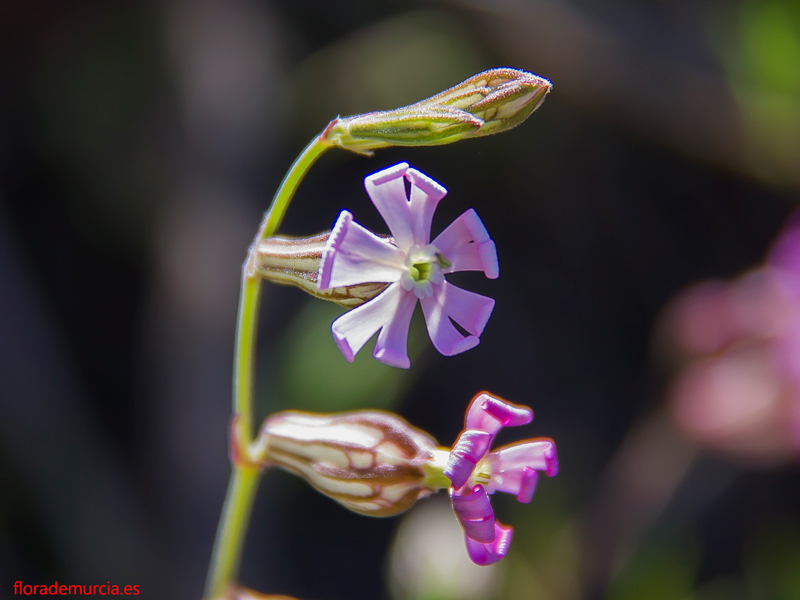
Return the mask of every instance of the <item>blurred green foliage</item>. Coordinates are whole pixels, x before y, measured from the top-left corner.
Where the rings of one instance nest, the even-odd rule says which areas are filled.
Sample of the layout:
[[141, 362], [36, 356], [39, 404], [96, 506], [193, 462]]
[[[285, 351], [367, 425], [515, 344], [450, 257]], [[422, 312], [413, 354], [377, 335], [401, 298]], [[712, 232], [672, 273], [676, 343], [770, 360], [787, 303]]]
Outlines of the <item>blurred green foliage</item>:
[[294, 73], [294, 103], [299, 129], [310, 136], [319, 131], [320, 126], [335, 117], [396, 108], [414, 102], [431, 95], [493, 65], [487, 62], [465, 28], [460, 27], [452, 17], [436, 11], [415, 11], [384, 20], [357, 34], [325, 48], [308, 58]]
[[731, 84], [740, 103], [751, 160], [757, 163], [756, 168], [768, 179], [776, 183], [796, 183], [800, 165], [800, 3], [790, 0], [746, 0], [740, 4], [738, 30], [733, 47], [727, 49], [724, 59], [728, 66]]
[[387, 366], [371, 358], [374, 339], [366, 345], [351, 364], [343, 358], [330, 333], [331, 323], [342, 313], [342, 309], [332, 303], [311, 301], [303, 309], [289, 327], [278, 345], [277, 372], [273, 378], [269, 377], [265, 381], [275, 381], [276, 390], [269, 395], [277, 401], [271, 403], [271, 409], [294, 409], [321, 412], [334, 412], [366, 408], [390, 409], [395, 407], [419, 374], [422, 366], [417, 364], [428, 342], [420, 312], [412, 319], [408, 346], [410, 361], [418, 368], [407, 371]]
[[609, 587], [607, 596], [608, 600], [689, 600], [693, 598], [693, 590], [701, 558], [697, 542], [689, 536], [682, 535], [676, 538], [647, 544], [637, 550]]
[[754, 600], [795, 600], [800, 597], [800, 523], [796, 519], [784, 518], [775, 520], [764, 525], [752, 536], [745, 548], [745, 569]]

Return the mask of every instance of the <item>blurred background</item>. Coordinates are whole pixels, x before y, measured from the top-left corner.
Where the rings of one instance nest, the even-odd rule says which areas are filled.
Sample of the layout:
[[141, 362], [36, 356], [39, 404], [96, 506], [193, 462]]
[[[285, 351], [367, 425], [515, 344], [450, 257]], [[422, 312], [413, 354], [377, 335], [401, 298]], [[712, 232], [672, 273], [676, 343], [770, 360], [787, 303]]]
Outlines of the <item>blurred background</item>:
[[494, 65], [523, 68], [553, 80], [555, 90], [528, 122], [508, 134], [436, 148], [387, 149], [369, 159], [335, 150], [325, 154], [302, 184], [281, 232], [305, 236], [329, 229], [343, 207], [376, 232], [386, 228], [363, 191], [364, 176], [405, 159], [450, 190], [434, 219], [435, 233], [469, 207], [475, 207], [498, 245], [502, 276], [494, 282], [466, 274], [463, 285], [498, 300], [480, 347], [454, 358], [442, 358], [431, 348], [420, 318], [412, 327], [410, 372], [378, 365], [365, 350], [351, 367], [339, 355], [327, 329], [340, 310], [289, 288], [267, 285], [262, 306], [257, 386], [260, 416], [289, 407], [323, 412], [375, 406], [394, 410], [447, 445], [454, 443], [470, 398], [483, 388], [535, 410], [534, 424], [500, 437], [500, 442], [545, 435], [557, 441], [562, 473], [542, 480], [530, 506], [496, 496], [498, 517], [516, 529], [509, 557], [494, 568], [469, 568], [458, 527], [444, 497], [421, 501], [407, 516], [380, 520], [356, 516], [284, 472], [266, 474], [257, 500], [244, 558], [241, 582], [254, 589], [312, 600], [586, 599], [635, 600], [787, 600], [800, 598], [800, 343], [798, 245], [772, 246], [800, 201], [800, 5], [794, 0], [681, 1], [493, 0], [290, 2], [247, 0], [3, 2], [0, 15], [0, 583], [9, 597], [14, 583], [138, 584], [145, 599], [199, 599], [229, 473], [226, 442], [240, 264], [274, 191], [297, 152], [334, 117], [413, 103]]

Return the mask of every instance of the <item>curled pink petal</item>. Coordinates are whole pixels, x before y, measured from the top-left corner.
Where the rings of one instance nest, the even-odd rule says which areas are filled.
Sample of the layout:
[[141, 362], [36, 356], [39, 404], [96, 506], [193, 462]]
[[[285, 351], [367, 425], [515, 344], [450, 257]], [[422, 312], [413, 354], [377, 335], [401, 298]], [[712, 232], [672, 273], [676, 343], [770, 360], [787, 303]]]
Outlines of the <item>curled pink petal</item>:
[[495, 534], [494, 541], [490, 543], [481, 543], [474, 540], [467, 536], [465, 538], [467, 553], [474, 564], [481, 566], [486, 566], [497, 562], [506, 556], [513, 536], [513, 529], [509, 526], [503, 526], [499, 522], [495, 522]]
[[547, 439], [538, 439], [514, 444], [500, 448], [491, 454], [489, 458], [491, 462], [493, 470], [501, 473], [518, 470], [527, 467], [544, 472], [551, 477], [558, 473], [558, 461], [554, 441]]
[[353, 361], [355, 356], [369, 339], [382, 327], [391, 321], [402, 301], [404, 293], [399, 283], [393, 283], [382, 293], [368, 302], [344, 314], [333, 323], [331, 328], [333, 336], [341, 352], [349, 362]]
[[413, 168], [409, 168], [405, 175], [411, 186], [409, 205], [412, 222], [412, 226], [415, 243], [420, 246], [427, 246], [430, 242], [430, 233], [433, 214], [440, 200], [447, 194], [447, 190], [437, 182]]
[[404, 257], [397, 247], [370, 232], [352, 220], [352, 215], [346, 211], [341, 211], [322, 256], [317, 284], [320, 290], [369, 282], [396, 282], [404, 271]]
[[484, 544], [493, 542], [495, 538], [495, 516], [488, 495], [482, 485], [476, 485], [470, 490], [463, 492], [456, 492], [451, 489], [451, 498], [454, 510], [467, 537]]
[[488, 278], [493, 279], [499, 277], [499, 267], [495, 245], [489, 236], [482, 222], [474, 210], [470, 209], [461, 215], [434, 239], [433, 243], [446, 258], [451, 262], [451, 266], [445, 269], [445, 273], [463, 271], [483, 271]]
[[505, 426], [518, 426], [530, 423], [534, 417], [531, 408], [510, 403], [486, 393], [481, 393], [474, 398], [467, 413], [466, 424], [466, 429], [478, 429], [494, 434]]
[[444, 474], [451, 480], [456, 489], [461, 488], [467, 481], [471, 475], [476, 465], [487, 453], [493, 440], [493, 435], [482, 431], [468, 430], [461, 433], [449, 456], [448, 463], [444, 470]]
[[520, 483], [519, 490], [517, 494], [517, 500], [522, 503], [528, 503], [532, 501], [538, 479], [538, 471], [526, 466], [521, 471]]
[[402, 252], [407, 253], [414, 243], [414, 237], [409, 204], [406, 194], [404, 177], [408, 168], [408, 163], [401, 163], [365, 178], [365, 188], [373, 203], [387, 224], [393, 236], [398, 247]]

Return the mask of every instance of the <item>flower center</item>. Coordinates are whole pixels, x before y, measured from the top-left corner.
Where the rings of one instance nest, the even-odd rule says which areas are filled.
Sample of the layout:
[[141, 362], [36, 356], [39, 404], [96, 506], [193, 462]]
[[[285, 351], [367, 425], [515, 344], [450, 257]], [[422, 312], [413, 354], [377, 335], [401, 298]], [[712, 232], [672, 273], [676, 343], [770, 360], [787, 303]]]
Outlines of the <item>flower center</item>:
[[448, 267], [452, 264], [441, 254], [435, 246], [431, 244], [423, 248], [416, 246], [411, 248], [406, 258], [406, 272], [401, 282], [404, 289], [414, 292], [418, 298], [430, 297], [433, 293], [433, 285], [439, 285], [445, 280], [441, 270]]
[[409, 268], [409, 273], [412, 279], [416, 282], [427, 281], [430, 277], [433, 265], [433, 263], [429, 261], [421, 261], [412, 264]]

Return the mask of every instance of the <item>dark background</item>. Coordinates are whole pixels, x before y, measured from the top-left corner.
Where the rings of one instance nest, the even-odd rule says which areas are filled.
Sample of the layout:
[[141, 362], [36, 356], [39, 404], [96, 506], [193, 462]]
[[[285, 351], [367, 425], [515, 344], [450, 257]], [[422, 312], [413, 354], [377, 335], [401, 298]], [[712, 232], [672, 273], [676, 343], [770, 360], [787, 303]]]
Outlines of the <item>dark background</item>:
[[[514, 599], [787, 599], [800, 597], [800, 487], [793, 463], [754, 469], [694, 447], [660, 418], [670, 375], [654, 358], [652, 330], [664, 306], [683, 287], [708, 277], [732, 277], [758, 263], [800, 198], [800, 9], [792, 0], [615, 1], [485, 0], [359, 2], [175, 1], [165, 2], [4, 2], [0, 15], [0, 593], [11, 597], [13, 582], [139, 584], [144, 598], [199, 599], [229, 470], [226, 439], [240, 266], [263, 211], [294, 156], [332, 117], [410, 104], [493, 65], [524, 68], [553, 80], [554, 90], [527, 123], [504, 135], [435, 148], [387, 149], [370, 159], [336, 150], [324, 155], [303, 183], [281, 231], [302, 236], [330, 228], [342, 207], [377, 232], [385, 228], [363, 190], [364, 176], [404, 159], [450, 190], [433, 220], [436, 232], [469, 207], [477, 210], [497, 244], [502, 274], [496, 282], [465, 275], [463, 286], [497, 298], [496, 308], [478, 348], [452, 359], [437, 355], [416, 322], [411, 341], [413, 368], [402, 372], [374, 364], [367, 349], [351, 367], [337, 354], [327, 328], [340, 311], [290, 289], [266, 284], [257, 371], [260, 415], [288, 407], [328, 411], [374, 406], [391, 408], [447, 445], [457, 437], [469, 399], [483, 388], [535, 409], [535, 423], [500, 440], [546, 435], [557, 442], [562, 470], [556, 479], [542, 481], [530, 507], [496, 498], [498, 516], [518, 530], [494, 595]], [[353, 515], [286, 474], [265, 476], [249, 532], [241, 580], [252, 588], [311, 600], [388, 598], [387, 553], [400, 518], [374, 520]], [[622, 483], [613, 478], [614, 457], [654, 418], [676, 453], [677, 474], [657, 499], [642, 508]], [[669, 452], [639, 466], [644, 478], [672, 472]], [[632, 498], [633, 508], [622, 509], [608, 498]]]

